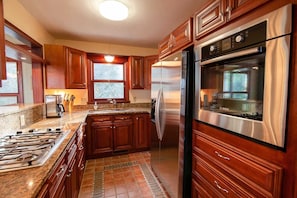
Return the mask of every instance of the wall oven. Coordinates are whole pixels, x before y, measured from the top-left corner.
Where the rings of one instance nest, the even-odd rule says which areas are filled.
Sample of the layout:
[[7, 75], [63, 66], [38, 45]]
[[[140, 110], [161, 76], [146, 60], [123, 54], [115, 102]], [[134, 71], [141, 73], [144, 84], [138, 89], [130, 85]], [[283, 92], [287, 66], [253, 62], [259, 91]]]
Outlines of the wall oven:
[[224, 34], [202, 43], [195, 46], [196, 71], [195, 78], [196, 83], [195, 104], [195, 119], [242, 135], [254, 139], [282, 148], [285, 143], [285, 134], [287, 101], [290, 46], [292, 11], [292, 5], [287, 5], [281, 8], [255, 20], [234, 29]]

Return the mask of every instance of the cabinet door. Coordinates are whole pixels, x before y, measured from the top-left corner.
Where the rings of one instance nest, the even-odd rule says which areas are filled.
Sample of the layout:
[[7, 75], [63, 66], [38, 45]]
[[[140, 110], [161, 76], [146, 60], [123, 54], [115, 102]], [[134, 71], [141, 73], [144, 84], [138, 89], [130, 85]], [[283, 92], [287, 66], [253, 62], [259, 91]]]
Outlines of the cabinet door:
[[108, 153], [112, 153], [113, 149], [113, 127], [112, 122], [107, 122], [103, 123], [99, 122], [93, 122], [91, 128], [92, 133], [91, 134], [91, 142], [89, 142], [91, 145], [91, 153], [88, 153], [88, 155], [92, 156], [100, 154]]
[[74, 157], [70, 163], [68, 169], [68, 171], [66, 175], [66, 189], [67, 197], [75, 198], [78, 197], [79, 190], [78, 186], [78, 182], [77, 178], [78, 178], [77, 172], [78, 174], [76, 167], [78, 162]]
[[114, 127], [114, 136], [113, 134], [114, 140], [114, 152], [127, 151], [132, 149], [133, 147], [133, 124], [132, 117], [129, 115], [123, 115], [121, 116], [115, 116]]
[[174, 52], [189, 44], [193, 41], [192, 36], [193, 19], [191, 18], [177, 28], [172, 34], [174, 38], [173, 44], [174, 43], [173, 47], [172, 52]]
[[144, 57], [144, 89], [151, 89], [151, 68], [152, 64], [156, 63], [158, 60], [158, 56], [156, 55], [152, 55], [154, 56], [150, 56]]
[[224, 24], [226, 20], [225, 21], [224, 12], [225, 14], [226, 5], [225, 0], [216, 0], [212, 2], [195, 14], [195, 38], [197, 39], [203, 36], [211, 31], [216, 28]]
[[86, 88], [86, 53], [82, 51], [75, 49], [71, 48], [67, 48], [67, 88], [77, 89], [82, 88]]
[[170, 35], [164, 38], [159, 44], [159, 54], [160, 58], [162, 58], [170, 54], [172, 50], [173, 46], [173, 43], [172, 42], [174, 38], [172, 34], [170, 34]]
[[134, 89], [143, 89], [144, 87], [144, 58], [142, 57], [138, 57], [134, 56], [129, 58], [131, 74], [131, 88]]
[[150, 145], [150, 135], [149, 114], [138, 114], [134, 116], [134, 129], [135, 149], [148, 149]]
[[250, 0], [228, 0], [228, 4], [226, 9], [227, 19], [227, 20], [231, 20], [236, 18], [250, 11], [271, 0], [256, 0], [258, 1]]

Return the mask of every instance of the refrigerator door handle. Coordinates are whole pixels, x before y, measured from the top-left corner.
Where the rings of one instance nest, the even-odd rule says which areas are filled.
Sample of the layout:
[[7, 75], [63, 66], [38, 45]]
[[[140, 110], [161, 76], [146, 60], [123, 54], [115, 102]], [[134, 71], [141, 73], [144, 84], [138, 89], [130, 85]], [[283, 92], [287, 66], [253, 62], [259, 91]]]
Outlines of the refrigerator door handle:
[[164, 127], [162, 127], [163, 123], [162, 122], [162, 117], [161, 113], [162, 109], [161, 110], [162, 106], [163, 95], [163, 91], [161, 88], [158, 92], [158, 94], [156, 102], [155, 116], [156, 124], [156, 129], [158, 137], [158, 138], [161, 142], [163, 137], [164, 131]]

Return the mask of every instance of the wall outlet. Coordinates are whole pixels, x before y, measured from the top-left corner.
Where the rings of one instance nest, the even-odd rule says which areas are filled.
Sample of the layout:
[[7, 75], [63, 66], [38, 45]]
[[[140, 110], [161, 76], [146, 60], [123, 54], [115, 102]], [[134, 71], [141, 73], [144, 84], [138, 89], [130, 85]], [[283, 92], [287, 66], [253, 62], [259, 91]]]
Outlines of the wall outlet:
[[21, 127], [25, 126], [26, 122], [25, 124], [25, 115], [20, 115], [20, 125]]

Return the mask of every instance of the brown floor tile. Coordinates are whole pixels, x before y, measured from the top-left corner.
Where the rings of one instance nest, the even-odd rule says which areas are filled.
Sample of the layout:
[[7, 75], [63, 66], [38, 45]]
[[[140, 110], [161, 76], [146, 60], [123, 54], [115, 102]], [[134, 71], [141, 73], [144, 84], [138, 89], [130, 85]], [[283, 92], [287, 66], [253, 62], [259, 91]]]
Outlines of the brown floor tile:
[[149, 184], [147, 182], [145, 174], [143, 171], [143, 166], [139, 166], [142, 164], [146, 164], [150, 167], [150, 152], [140, 152], [124, 155], [116, 156], [104, 158], [88, 160], [86, 166], [80, 191], [79, 198], [102, 198], [102, 196], [105, 198], [150, 198], [154, 197], [154, 195], [150, 188]]

